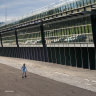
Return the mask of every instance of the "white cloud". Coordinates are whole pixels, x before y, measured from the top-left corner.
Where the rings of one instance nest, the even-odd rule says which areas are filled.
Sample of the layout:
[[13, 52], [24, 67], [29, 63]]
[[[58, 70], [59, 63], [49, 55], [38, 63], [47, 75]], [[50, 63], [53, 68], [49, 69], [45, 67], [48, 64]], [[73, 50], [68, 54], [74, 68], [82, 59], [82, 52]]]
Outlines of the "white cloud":
[[33, 0], [14, 0], [8, 3], [7, 1], [7, 4], [0, 5], [1, 10], [3, 8], [11, 8], [16, 6], [21, 5], [33, 4], [37, 2], [37, 3], [40, 2], [47, 2], [51, 0], [37, 0], [39, 1]]
[[13, 0], [13, 1], [6, 4], [0, 5], [0, 8], [11, 8], [19, 5], [23, 5], [32, 3], [32, 1], [28, 0], [14, 0], [16, 1]]
[[[51, 4], [52, 5], [48, 6], [50, 7], [54, 6], [52, 4], [57, 2], [62, 2], [69, 1], [73, 1], [71, 0], [9, 0], [9, 2], [6, 0], [5, 0], [6, 2], [7, 3], [2, 3], [2, 5], [0, 5], [0, 9], [1, 9], [0, 11], [2, 11], [2, 9], [9, 8], [11, 8], [9, 11], [9, 9], [6, 11], [8, 11], [7, 15], [8, 14], [7, 20], [6, 21], [11, 21], [9, 20], [13, 21], [11, 20], [16, 20], [17, 17], [16, 17], [18, 13], [18, 16], [21, 16], [21, 14], [26, 14], [29, 15], [27, 13], [31, 14], [29, 13], [33, 12], [31, 10], [32, 8], [32, 10], [37, 8], [40, 7], [44, 7], [45, 5], [43, 6], [40, 6], [40, 3], [43, 3], [41, 4], [46, 3], [46, 5]], [[5, 21], [5, 17], [6, 16], [0, 16], [0, 21]], [[33, 6], [28, 6], [29, 4]], [[17, 10], [13, 11], [15, 8]], [[22, 6], [22, 5], [26, 5], [27, 6]], [[17, 11], [18, 10], [18, 12], [14, 12]], [[12, 8], [13, 10], [11, 11]], [[43, 9], [45, 8], [41, 8]], [[3, 12], [2, 14], [4, 14]], [[4, 10], [3, 11], [4, 13]], [[13, 15], [15, 16], [12, 16]]]
[[1, 16], [0, 17], [0, 22], [7, 22], [11, 21], [9, 22], [17, 20], [17, 17], [12, 16], [14, 17], [11, 16], [6, 18], [7, 17]]

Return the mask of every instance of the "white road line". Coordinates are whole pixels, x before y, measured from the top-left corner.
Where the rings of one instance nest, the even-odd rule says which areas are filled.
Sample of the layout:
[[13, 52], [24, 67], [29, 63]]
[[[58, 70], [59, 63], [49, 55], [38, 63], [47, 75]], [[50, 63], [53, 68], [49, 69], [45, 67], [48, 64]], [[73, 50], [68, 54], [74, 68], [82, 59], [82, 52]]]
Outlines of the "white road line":
[[88, 86], [93, 85], [88, 83], [87, 83]]
[[56, 74], [60, 74], [65, 76], [69, 76], [71, 75], [61, 73], [59, 72], [55, 72]]
[[74, 81], [77, 83], [82, 83], [79, 81]]
[[6, 90], [3, 92], [8, 93], [13, 93], [15, 91], [11, 90]]
[[89, 82], [91, 80], [87, 79], [83, 79]]
[[96, 83], [96, 81], [94, 80], [91, 81], [94, 83]]

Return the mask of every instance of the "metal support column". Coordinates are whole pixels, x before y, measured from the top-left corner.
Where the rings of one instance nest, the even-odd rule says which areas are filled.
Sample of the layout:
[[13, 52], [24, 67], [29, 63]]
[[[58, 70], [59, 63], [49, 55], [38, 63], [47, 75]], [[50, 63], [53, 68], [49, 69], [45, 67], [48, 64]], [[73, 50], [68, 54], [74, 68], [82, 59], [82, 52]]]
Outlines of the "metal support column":
[[41, 38], [43, 46], [45, 59], [45, 62], [48, 62], [48, 52], [46, 44], [45, 36], [44, 32], [43, 23], [42, 21], [40, 24], [41, 36]]
[[2, 37], [1, 32], [0, 35], [1, 45], [3, 48]]
[[15, 28], [15, 30], [16, 42], [17, 47], [19, 47], [18, 41], [17, 30]]
[[93, 40], [95, 48], [95, 62], [94, 60], [95, 63], [92, 67], [92, 69], [96, 69], [96, 10], [93, 10], [91, 16], [91, 20], [92, 28], [93, 36]]

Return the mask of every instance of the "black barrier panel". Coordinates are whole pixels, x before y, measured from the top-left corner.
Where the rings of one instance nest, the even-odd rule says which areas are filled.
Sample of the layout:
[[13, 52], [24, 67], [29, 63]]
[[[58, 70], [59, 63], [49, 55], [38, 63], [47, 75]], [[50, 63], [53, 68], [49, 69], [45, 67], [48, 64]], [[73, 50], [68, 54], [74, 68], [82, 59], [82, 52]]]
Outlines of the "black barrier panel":
[[70, 52], [71, 62], [71, 66], [76, 66], [76, 57], [75, 48], [70, 48]]
[[[70, 51], [69, 48], [65, 48], [61, 47], [61, 48], [48, 47], [47, 50], [48, 48], [48, 53], [51, 53], [47, 55], [49, 56], [49, 62], [57, 63], [62, 64], [70, 65], [70, 61], [71, 63], [71, 65], [74, 66], [86, 68], [94, 69], [96, 68], [95, 61], [95, 48], [70, 48]], [[36, 47], [33, 48], [33, 47], [28, 48], [26, 47], [27, 48], [21, 47], [17, 47], [19, 48], [14, 47], [10, 48], [12, 47], [2, 47], [4, 48], [0, 48], [0, 56], [11, 57], [21, 58], [34, 60], [43, 61], [45, 60], [44, 56], [44, 54], [45, 56], [44, 51], [42, 47], [39, 48], [38, 46], [36, 50]], [[37, 54], [37, 58], [36, 56]]]
[[34, 54], [35, 56], [34, 48], [32, 48], [32, 60], [34, 60]]
[[33, 48], [32, 52], [33, 60], [35, 60], [35, 51], [34, 50], [35, 48], [33, 46], [32, 50]]
[[81, 69], [82, 65], [82, 57], [81, 52], [81, 48], [75, 48], [76, 52], [77, 62], [77, 67], [80, 67]]
[[29, 58], [31, 61], [31, 52], [30, 47], [28, 47], [29, 51], [28, 49]]
[[17, 50], [16, 49], [18, 48], [15, 47], [14, 55], [17, 59]]
[[36, 50], [36, 46], [34, 49], [34, 60], [38, 60], [37, 59], [36, 56], [37, 58]]
[[19, 58], [19, 46], [17, 49], [17, 58]]
[[20, 48], [18, 46], [17, 49], [18, 58], [20, 58]]
[[[3, 50], [2, 48], [2, 56], [7, 56], [7, 48], [5, 46]], [[4, 51], [5, 51], [5, 52], [4, 53]]]
[[2, 48], [2, 53], [1, 51], [2, 55], [3, 56], [7, 56], [7, 52], [6, 48]]
[[31, 51], [31, 57], [33, 61], [34, 59], [34, 48], [32, 46]]
[[41, 51], [42, 47], [39, 48], [40, 52], [40, 61], [42, 61], [42, 52]]
[[5, 48], [1, 48], [0, 52], [1, 50], [1, 56], [6, 56], [3, 54], [7, 51], [3, 49]]
[[7, 56], [10, 57], [10, 48], [8, 46], [7, 51]]
[[25, 55], [24, 53], [25, 59], [27, 59], [27, 54], [26, 50], [27, 52], [26, 48], [25, 46], [24, 51]]
[[16, 46], [14, 49], [14, 56], [16, 59]]
[[43, 61], [43, 50], [41, 46], [40, 49], [40, 61]]
[[1, 54], [3, 55], [1, 56], [6, 56], [7, 58], [7, 52], [6, 47], [3, 47], [2, 50]]
[[88, 48], [89, 54], [90, 67], [91, 70], [94, 70], [96, 65], [95, 64], [95, 49], [93, 48]]
[[5, 53], [8, 58], [9, 56], [9, 48], [7, 46], [5, 50], [6, 50], [6, 53]]
[[44, 52], [42, 47], [41, 49], [41, 61], [45, 60], [44, 59]]
[[51, 50], [52, 56], [52, 62], [55, 63], [56, 63], [56, 52], [55, 47], [50, 48], [53, 50]]
[[44, 52], [44, 51], [43, 47], [39, 48], [41, 49], [41, 61], [45, 61]]
[[15, 47], [13, 47], [13, 54], [12, 54], [15, 59]]
[[2, 56], [7, 56], [7, 48], [5, 46], [2, 50]]
[[31, 48], [31, 57], [32, 59], [30, 60], [34, 60], [34, 55], [33, 48]]
[[39, 55], [38, 51], [39, 53], [37, 46], [36, 48], [36, 53], [37, 57], [36, 55], [38, 62], [39, 60]]
[[38, 57], [37, 55], [38, 61], [40, 61], [40, 54], [39, 47], [37, 47], [37, 53]]
[[26, 52], [26, 59], [30, 59], [29, 58], [28, 56], [29, 56], [28, 52], [28, 48], [27, 47], [25, 48]]
[[16, 57], [19, 58], [19, 48], [16, 48]]
[[46, 48], [48, 49], [48, 61], [51, 62], [52, 62], [52, 56], [51, 49], [52, 51], [51, 47]]
[[8, 53], [9, 51], [8, 56], [9, 57], [13, 56], [12, 55], [11, 52], [12, 54], [12, 49], [14, 48], [7, 48], [9, 49]]
[[22, 58], [22, 48], [20, 46], [19, 51], [20, 58]]
[[28, 57], [29, 55], [28, 59], [30, 59], [31, 53], [29, 46], [28, 49]]
[[38, 54], [36, 46], [35, 49], [35, 60], [38, 60]]
[[25, 59], [25, 50], [23, 46], [23, 50], [22, 54], [24, 59]]
[[60, 50], [61, 49], [57, 47], [55, 48], [56, 56], [56, 63], [59, 64], [61, 63], [60, 59], [61, 57]]
[[15, 59], [16, 57], [16, 48], [14, 46], [14, 54], [13, 52]]
[[34, 56], [35, 52], [34, 54], [34, 48], [31, 49], [32, 51], [31, 55], [32, 53], [32, 60], [34, 60]]
[[14, 48], [13, 46], [12, 53], [12, 57], [14, 57]]
[[13, 57], [15, 58], [16, 57], [15, 52], [16, 51], [14, 46], [13, 51]]
[[83, 64], [83, 68], [89, 68], [88, 61], [88, 52], [87, 48], [82, 48], [82, 56]]
[[24, 54], [25, 54], [24, 52], [24, 48], [22, 46], [21, 50], [22, 48], [21, 55], [22, 53], [22, 58], [24, 58]]
[[17, 59], [18, 57], [18, 56], [17, 53], [18, 55], [17, 50], [17, 46], [15, 49], [15, 55]]
[[12, 52], [13, 48], [9, 48], [9, 57], [13, 57], [12, 54]]
[[14, 52], [16, 52], [15, 48], [16, 49], [14, 46], [13, 51], [13, 57], [16, 58], [16, 53]]
[[40, 62], [41, 60], [41, 51], [40, 47], [38, 47], [38, 51], [39, 55], [38, 56]]
[[43, 56], [41, 56], [42, 52], [41, 54], [41, 49], [40, 46], [38, 50], [39, 52], [39, 61], [42, 61], [41, 57]]
[[22, 58], [22, 47], [20, 47], [20, 58]]
[[29, 59], [29, 51], [28, 47], [25, 48], [26, 52], [26, 59]]
[[[18, 58], [18, 48], [16, 47], [15, 51], [16, 49], [16, 58]], [[24, 53], [25, 53], [25, 52], [24, 51]]]
[[0, 48], [0, 52], [1, 56], [5, 56], [2, 54], [6, 51], [3, 51], [3, 48]]
[[2, 51], [2, 56], [6, 56], [7, 58], [7, 48], [5, 47], [2, 49], [3, 53]]
[[65, 52], [66, 60], [66, 65], [68, 65], [69, 67], [70, 63], [70, 54], [69, 56], [70, 52], [69, 54], [69, 48], [65, 48]]
[[65, 48], [61, 47], [60, 50], [61, 62], [62, 65], [65, 65], [65, 58], [64, 49]]
[[29, 51], [30, 55], [29, 59], [32, 60], [32, 49], [33, 48], [29, 47]]
[[21, 49], [20, 51], [21, 48], [19, 46], [18, 51], [18, 58], [21, 58]]
[[35, 46], [35, 60], [38, 60], [38, 56], [37, 49]]
[[4, 48], [0, 48], [0, 52], [1, 56], [4, 56], [4, 54], [6, 50], [4, 52]]
[[10, 57], [11, 56], [10, 53], [10, 48], [8, 46], [7, 50], [8, 50], [7, 56]]
[[0, 46], [0, 55], [1, 57], [1, 52], [2, 48]]
[[36, 60], [36, 52], [34, 47], [34, 60]]
[[21, 46], [20, 50], [21, 58], [23, 58], [23, 48]]
[[0, 56], [2, 56], [2, 48], [0, 48]]
[[30, 59], [30, 53], [29, 46], [27, 52], [28, 59]]
[[29, 59], [32, 60], [32, 48], [29, 47], [29, 53], [30, 55]]
[[44, 48], [44, 52], [45, 62], [48, 62], [48, 50], [46, 46], [44, 47], [42, 48]]
[[11, 50], [11, 57], [13, 57], [13, 54], [14, 48], [10, 48]]

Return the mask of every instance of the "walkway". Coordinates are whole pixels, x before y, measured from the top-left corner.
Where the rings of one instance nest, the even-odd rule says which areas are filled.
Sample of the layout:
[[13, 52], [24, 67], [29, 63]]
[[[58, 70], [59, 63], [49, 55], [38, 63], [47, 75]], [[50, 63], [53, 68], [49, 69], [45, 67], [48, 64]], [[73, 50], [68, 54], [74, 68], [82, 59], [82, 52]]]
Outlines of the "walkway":
[[0, 78], [1, 76], [0, 81], [0, 96], [96, 96], [94, 92], [89, 91], [78, 88], [70, 85], [58, 82], [44, 77], [39, 76], [35, 74], [30, 73], [26, 73], [28, 74], [28, 77], [27, 78], [23, 78], [23, 80], [21, 77], [20, 70], [13, 68], [3, 64], [0, 64]]
[[[96, 92], [96, 70], [82, 69], [81, 68], [75, 68], [76, 67], [64, 66], [64, 65], [59, 65], [59, 64], [45, 63], [45, 62], [40, 62], [40, 61], [32, 61], [33, 60], [17, 59], [17, 58], [0, 57], [0, 63], [2, 63], [2, 64], [6, 64], [6, 65], [14, 67], [14, 68], [17, 68], [20, 69], [23, 63], [26, 63], [27, 69], [29, 72], [32, 72], [30, 73], [31, 75], [28, 76], [28, 78], [24, 80], [27, 80], [28, 79], [29, 80], [28, 82], [29, 82], [28, 84], [30, 85], [31, 82], [33, 82], [32, 78], [34, 79], [36, 79], [36, 78], [41, 78], [41, 79], [44, 79], [45, 81], [42, 82], [47, 82], [46, 80], [51, 81], [52, 82], [52, 84], [54, 84], [55, 82], [59, 84], [59, 82], [62, 82], [60, 83], [61, 85], [60, 85], [59, 88], [63, 88], [66, 85], [66, 88], [63, 89], [63, 92], [64, 90], [67, 90], [67, 93], [68, 91], [70, 92], [71, 90], [75, 94], [74, 91], [77, 90], [79, 91], [79, 90], [82, 90], [85, 91], [85, 90], [83, 90], [83, 89], [86, 89], [91, 91]], [[15, 77], [12, 75], [14, 77], [14, 79], [20, 80], [19, 79], [21, 79], [21, 76], [19, 76], [19, 79], [18, 79], [18, 75], [20, 75], [20, 72], [19, 71], [12, 71], [12, 74], [16, 75]], [[56, 86], [54, 85], [54, 88], [51, 88], [52, 90], [56, 90], [54, 89], [57, 86], [58, 87], [57, 85]], [[40, 83], [42, 80], [40, 80], [38, 79], [40, 82], [38, 82], [36, 81], [37, 83]], [[38, 74], [33, 76], [33, 74], [31, 74], [31, 73]], [[51, 86], [48, 82], [49, 85], [46, 85], [46, 83], [44, 86], [46, 85], [46, 87], [50, 85]], [[84, 96], [92, 96], [92, 95], [84, 95]], [[47, 77], [46, 80], [45, 80], [45, 78], [43, 78], [43, 77]], [[46, 88], [44, 88], [45, 90], [48, 90]], [[62, 91], [60, 91], [61, 92], [61, 94], [63, 94]], [[57, 95], [57, 96], [62, 96], [62, 95]], [[70, 95], [65, 95], [65, 96], [70, 96]], [[67, 86], [70, 86], [70, 87], [67, 88]], [[52, 96], [56, 96], [56, 95], [52, 95]], [[34, 77], [34, 76], [37, 76], [37, 77]], [[40, 76], [43, 76], [42, 78]], [[56, 82], [56, 81], [59, 81], [59, 82]], [[76, 86], [76, 87], [73, 87], [73, 86]], [[76, 89], [74, 90], [74, 88], [76, 88]], [[83, 88], [83, 89], [80, 89], [80, 88]], [[51, 95], [48, 95], [48, 96], [51, 96]], [[80, 96], [83, 96], [83, 95], [80, 95]], [[4, 65], [2, 65], [3, 67]], [[1, 71], [3, 71], [3, 69]], [[49, 77], [50, 79], [48, 79]], [[55, 80], [54, 82], [53, 80]], [[64, 83], [66, 83], [65, 85]], [[71, 84], [72, 86], [70, 86]], [[72, 89], [70, 89], [72, 87]], [[78, 92], [76, 94], [78, 94]], [[33, 94], [32, 96], [34, 96]], [[93, 96], [95, 96], [94, 94]], [[17, 73], [14, 72], [17, 72]], [[22, 82], [22, 81], [19, 81]], [[40, 75], [38, 76], [38, 75]], [[11, 78], [11, 79], [13, 79]], [[67, 84], [69, 84], [67, 85]], [[79, 87], [77, 88], [77, 87]], [[43, 89], [41, 88], [43, 90]], [[81, 93], [83, 93], [81, 92]], [[56, 94], [54, 93], [54, 94]], [[73, 94], [71, 93], [71, 94]], [[18, 96], [20, 96], [18, 95]], [[37, 95], [37, 96], [39, 96]], [[42, 96], [44, 96], [42, 95]], [[73, 96], [71, 95], [71, 96]], [[1, 66], [1, 65], [0, 66]], [[1, 68], [1, 67], [0, 68]], [[7, 69], [6, 69], [7, 70]], [[16, 70], [16, 69], [15, 69]], [[2, 72], [3, 73], [3, 72]], [[19, 72], [19, 73], [18, 73]], [[17, 75], [16, 74], [17, 74]], [[31, 75], [32, 75], [32, 76]], [[2, 77], [2, 76], [1, 76]], [[17, 76], [17, 77], [16, 77]], [[32, 76], [33, 76], [33, 77]], [[34, 77], [34, 78], [33, 77]], [[30, 78], [30, 79], [29, 79]], [[50, 80], [51, 79], [51, 80]], [[30, 82], [29, 81], [30, 81]], [[41, 83], [42, 84], [42, 83]], [[64, 85], [63, 85], [64, 84]], [[52, 86], [53, 86], [53, 85]], [[61, 85], [62, 85], [62, 86]], [[60, 86], [61, 86], [61, 87]], [[22, 87], [23, 88], [23, 87]], [[69, 89], [68, 89], [69, 88]], [[59, 89], [58, 89], [59, 90]], [[58, 92], [58, 91], [57, 92]], [[89, 92], [89, 91], [88, 91]], [[80, 92], [79, 92], [80, 93]], [[58, 93], [59, 94], [59, 93]], [[28, 96], [28, 95], [27, 96]], [[29, 95], [30, 96], [30, 95]], [[47, 96], [47, 95], [46, 95]], [[64, 95], [63, 95], [64, 96]], [[75, 95], [74, 96], [75, 96]], [[77, 96], [77, 95], [76, 95]]]

